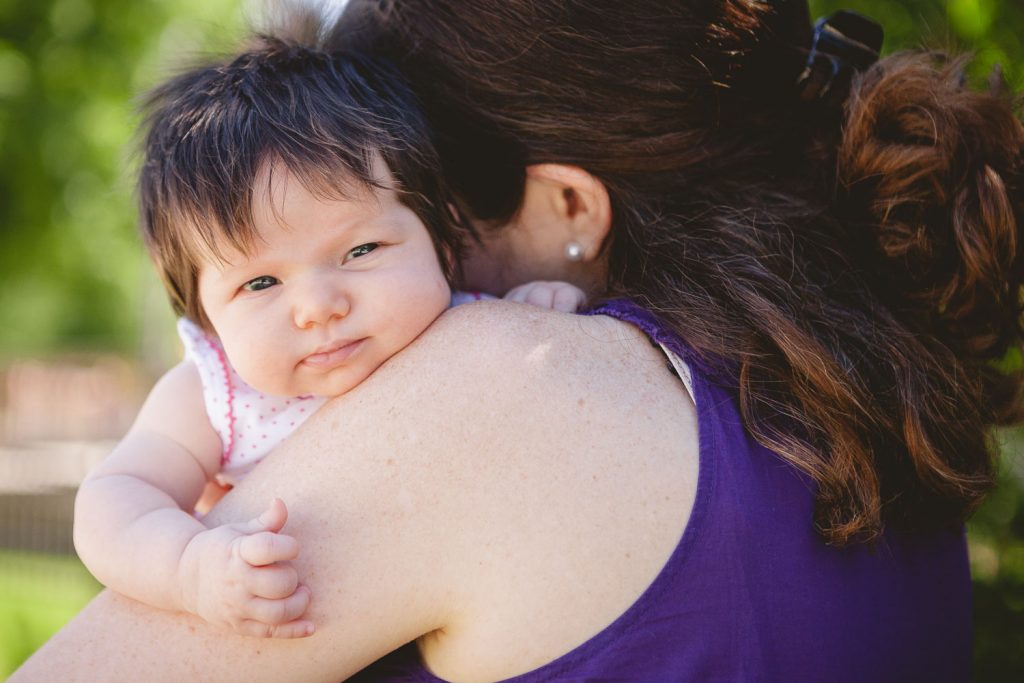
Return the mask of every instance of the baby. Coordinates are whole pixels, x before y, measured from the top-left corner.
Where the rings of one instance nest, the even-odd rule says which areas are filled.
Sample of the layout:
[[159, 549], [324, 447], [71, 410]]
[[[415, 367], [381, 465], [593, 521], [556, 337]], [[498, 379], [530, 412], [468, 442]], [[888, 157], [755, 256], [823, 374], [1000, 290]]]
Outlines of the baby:
[[[299, 555], [299, 541], [280, 532], [288, 519], [284, 503], [276, 499], [255, 519], [208, 528], [192, 511], [209, 481], [235, 482], [329, 398], [350, 391], [414, 339], [451, 304], [479, 297], [452, 292], [449, 285], [457, 266], [460, 240], [434, 148], [417, 102], [390, 66], [358, 55], [331, 55], [267, 38], [232, 61], [191, 71], [166, 83], [151, 95], [139, 191], [144, 238], [176, 309], [187, 358], [156, 383], [127, 436], [82, 484], [75, 505], [75, 545], [84, 563], [104, 585], [153, 606], [193, 613], [210, 622], [254, 636], [303, 637], [315, 630], [305, 615], [311, 594], [289, 562]], [[508, 293], [506, 299], [557, 302], [562, 310], [582, 303], [583, 293], [564, 283], [530, 283]]]

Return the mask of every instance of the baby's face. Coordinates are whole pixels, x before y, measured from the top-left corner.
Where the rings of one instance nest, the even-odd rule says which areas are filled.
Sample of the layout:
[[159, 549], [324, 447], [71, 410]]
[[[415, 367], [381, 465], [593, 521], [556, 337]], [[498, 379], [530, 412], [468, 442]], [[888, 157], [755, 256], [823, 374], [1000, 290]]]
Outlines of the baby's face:
[[265, 393], [284, 396], [316, 395], [337, 396], [355, 387], [390, 357], [414, 340], [450, 303], [450, 292], [429, 234], [417, 216], [400, 202], [394, 190], [367, 191], [356, 200], [334, 201], [314, 197], [291, 173], [275, 168], [272, 188], [254, 208], [255, 227], [260, 238], [250, 255], [224, 248], [227, 263], [203, 262], [199, 275], [199, 294], [206, 313], [233, 366], [247, 383]]

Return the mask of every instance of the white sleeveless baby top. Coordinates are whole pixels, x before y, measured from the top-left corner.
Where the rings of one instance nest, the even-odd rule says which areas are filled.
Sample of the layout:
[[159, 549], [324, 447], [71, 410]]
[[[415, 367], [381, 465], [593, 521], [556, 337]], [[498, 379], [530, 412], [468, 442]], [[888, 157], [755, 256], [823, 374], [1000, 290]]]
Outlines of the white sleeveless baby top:
[[218, 339], [208, 334], [189, 320], [181, 318], [176, 325], [185, 348], [185, 356], [197, 366], [202, 383], [204, 403], [210, 422], [222, 441], [221, 473], [216, 477], [221, 484], [233, 485], [328, 400], [321, 396], [283, 397], [265, 394], [247, 385], [230, 364]]

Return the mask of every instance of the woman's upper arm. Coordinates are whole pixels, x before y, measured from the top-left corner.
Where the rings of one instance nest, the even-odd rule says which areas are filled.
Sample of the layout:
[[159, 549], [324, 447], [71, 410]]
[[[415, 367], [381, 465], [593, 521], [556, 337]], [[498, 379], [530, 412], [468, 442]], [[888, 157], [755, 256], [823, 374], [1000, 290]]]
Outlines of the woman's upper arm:
[[214, 680], [339, 680], [402, 644], [454, 622], [464, 607], [460, 583], [470, 584], [474, 549], [466, 540], [486, 536], [489, 514], [473, 514], [482, 497], [472, 490], [476, 470], [495, 467], [487, 451], [492, 443], [514, 451], [517, 435], [524, 432], [516, 414], [525, 396], [545, 396], [566, 378], [550, 377], [543, 357], [552, 344], [541, 337], [565, 324], [545, 325], [525, 307], [483, 303], [454, 310], [360, 386], [326, 405], [210, 513], [213, 523], [253, 518], [273, 496], [283, 498], [291, 513], [285, 531], [299, 539], [302, 550], [296, 564], [302, 581], [313, 590], [309, 615], [318, 629], [313, 637], [291, 641], [251, 639], [219, 631], [184, 615], [160, 612], [104, 593], [32, 660], [22, 673], [33, 680], [132, 678], [142, 680], [194, 678]]

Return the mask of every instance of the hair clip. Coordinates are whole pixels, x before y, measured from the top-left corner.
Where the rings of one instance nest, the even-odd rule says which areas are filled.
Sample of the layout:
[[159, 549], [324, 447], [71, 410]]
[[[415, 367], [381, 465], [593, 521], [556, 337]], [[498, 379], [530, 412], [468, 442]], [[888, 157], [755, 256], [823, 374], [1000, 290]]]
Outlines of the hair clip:
[[864, 70], [876, 62], [879, 57], [884, 35], [881, 25], [866, 17], [850, 10], [842, 10], [816, 21], [810, 49], [804, 69], [796, 81], [800, 99], [804, 101], [842, 101], [854, 72]]

